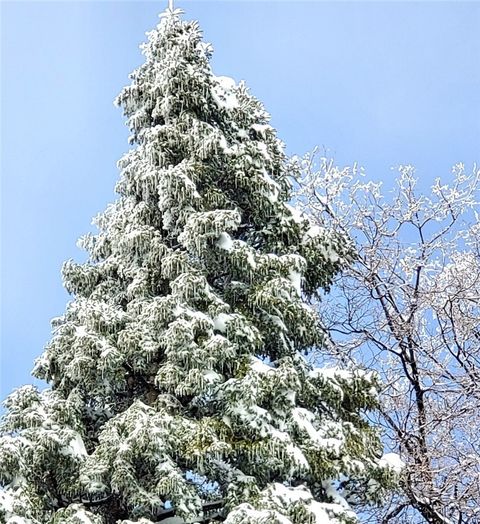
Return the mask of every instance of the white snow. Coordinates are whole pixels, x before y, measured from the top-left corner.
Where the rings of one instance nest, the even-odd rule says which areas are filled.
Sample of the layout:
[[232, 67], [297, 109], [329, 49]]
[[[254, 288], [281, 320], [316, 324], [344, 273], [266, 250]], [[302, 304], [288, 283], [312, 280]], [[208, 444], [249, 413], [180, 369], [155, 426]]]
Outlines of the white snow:
[[266, 194], [267, 199], [273, 204], [277, 202], [278, 200], [278, 190], [274, 189], [273, 191], [268, 194]]
[[306, 432], [314, 444], [322, 448], [332, 451], [337, 455], [339, 455], [345, 440], [340, 432], [338, 438], [332, 437], [325, 437], [324, 435], [333, 431], [337, 432], [337, 428], [332, 423], [328, 424], [324, 422], [320, 430], [315, 429], [313, 422], [315, 419], [315, 415], [306, 409], [302, 408], [294, 408], [292, 411], [292, 417], [299, 429]]
[[263, 374], [264, 373], [275, 372], [275, 369], [268, 365], [256, 357], [251, 357], [252, 362], [251, 365], [251, 369], [257, 373]]
[[335, 485], [332, 481], [322, 481], [322, 486], [325, 491], [325, 494], [333, 500], [334, 502], [347, 509], [350, 509], [350, 507], [343, 496], [339, 493]]
[[33, 522], [31, 521], [19, 516], [14, 516], [10, 518], [9, 519], [6, 523], [7, 524], [30, 524]]
[[290, 212], [293, 219], [295, 223], [301, 224], [304, 223], [304, 219], [301, 212], [297, 209], [285, 203], [284, 205]]
[[85, 447], [83, 440], [79, 433], [75, 433], [74, 437], [70, 440], [67, 446], [62, 449], [62, 454], [70, 456], [77, 457], [87, 456], [88, 454]]
[[75, 333], [78, 337], [82, 337], [87, 335], [87, 332], [85, 326], [76, 326], [75, 329]]
[[405, 463], [401, 459], [398, 454], [394, 453], [388, 453], [383, 455], [379, 462], [380, 465], [392, 469], [395, 473], [400, 474], [405, 467]]
[[13, 508], [14, 498], [8, 491], [4, 490], [0, 491], [0, 506], [7, 514], [13, 512]]
[[175, 317], [177, 317], [181, 315], [185, 310], [183, 307], [178, 304], [177, 304], [174, 309], [173, 313]]
[[340, 258], [338, 254], [329, 246], [327, 246], [326, 248], [325, 246], [324, 253], [325, 257], [333, 263], [337, 262], [339, 259]]
[[288, 330], [285, 324], [282, 320], [278, 315], [269, 315], [269, 318], [273, 324], [286, 333]]
[[312, 225], [307, 231], [304, 236], [303, 239], [304, 242], [308, 240], [310, 238], [314, 238], [323, 235], [325, 231], [324, 229], [316, 225]]
[[269, 429], [270, 436], [282, 442], [286, 442], [290, 440], [290, 436], [285, 432], [279, 430], [271, 426]]
[[332, 520], [325, 509], [325, 504], [320, 503], [312, 499], [308, 507], [315, 517], [314, 524], [332, 524]]
[[294, 487], [288, 487], [280, 483], [274, 483], [272, 487], [269, 488], [269, 492], [270, 492], [272, 496], [277, 497], [284, 503], [288, 505], [292, 504], [296, 502], [301, 501], [310, 500], [312, 497], [311, 493], [305, 490], [304, 486]]
[[237, 524], [241, 522], [258, 522], [267, 523], [272, 521], [273, 518], [276, 524], [292, 524], [291, 520], [276, 511], [270, 510], [260, 510], [254, 509], [249, 503], [242, 503], [233, 509], [229, 514], [224, 524]]
[[75, 513], [75, 517], [83, 524], [92, 524], [92, 522], [90, 518], [86, 515], [85, 510], [81, 509], [80, 509]]
[[15, 475], [9, 485], [10, 488], [14, 488], [19, 486], [23, 484], [26, 480], [26, 479], [24, 476], [20, 475]]
[[274, 203], [278, 201], [278, 196], [280, 192], [280, 187], [278, 183], [270, 176], [266, 169], [264, 169], [262, 173], [262, 175], [264, 179], [267, 183], [270, 189], [270, 191], [265, 195], [271, 203]]
[[127, 451], [130, 449], [130, 445], [126, 443], [128, 442], [122, 441], [119, 446], [118, 449], [118, 451], [122, 453]]
[[296, 397], [297, 393], [295, 391], [291, 390], [287, 390], [285, 393], [285, 397], [289, 402], [291, 405], [295, 405], [296, 403]]
[[306, 470], [310, 470], [310, 467], [306, 458], [304, 454], [300, 448], [292, 444], [288, 444], [286, 448], [286, 452], [291, 456], [292, 456], [297, 464], [298, 465], [302, 467]]
[[301, 275], [298, 271], [290, 270], [289, 273], [289, 278], [293, 285], [298, 295], [301, 296]]
[[185, 309], [184, 311], [187, 316], [191, 319], [192, 319], [211, 325], [212, 321], [210, 317], [206, 314], [200, 311], [196, 311], [189, 309]]
[[379, 396], [378, 390], [373, 386], [369, 389], [368, 394], [372, 397], [378, 400]]
[[321, 430], [317, 430], [313, 425], [313, 421], [315, 420], [315, 415], [307, 409], [297, 407], [292, 410], [292, 417], [299, 428], [307, 433], [311, 440], [316, 444], [322, 448], [330, 450], [339, 455], [344, 442], [344, 438], [324, 437], [323, 434], [330, 429], [336, 430], [332, 426], [324, 423]]
[[311, 422], [315, 419], [315, 415], [310, 411], [306, 409], [297, 407], [292, 410], [292, 417], [296, 423], [299, 428], [307, 432], [310, 437], [313, 441], [318, 437], [317, 430], [316, 431]]
[[235, 80], [229, 77], [223, 76], [216, 76], [215, 79], [217, 83], [212, 86], [212, 90], [211, 92], [214, 99], [218, 106], [230, 110], [238, 107], [239, 103], [235, 91], [236, 85]]
[[227, 251], [231, 251], [233, 247], [233, 241], [229, 234], [225, 232], [222, 232], [219, 237], [216, 244], [219, 248], [224, 250]]
[[213, 383], [217, 382], [221, 379], [221, 375], [213, 370], [207, 370], [203, 373], [203, 377], [206, 383]]
[[250, 265], [253, 268], [251, 269], [256, 269], [256, 264], [255, 259], [253, 253], [249, 252], [248, 251], [247, 257], [247, 261]]
[[313, 378], [317, 378], [322, 375], [325, 378], [332, 379], [339, 378], [348, 381], [352, 380], [352, 373], [349, 371], [335, 367], [329, 368], [315, 368], [308, 373]]
[[227, 329], [227, 322], [231, 321], [233, 318], [230, 314], [220, 313], [214, 320], [214, 329], [223, 333], [225, 333]]
[[315, 518], [315, 521], [308, 521], [316, 524], [331, 524], [332, 520], [327, 512], [326, 508], [333, 505], [322, 504], [314, 500], [310, 491], [303, 486], [293, 487], [288, 487], [280, 483], [276, 483], [268, 489], [268, 493], [270, 496], [279, 500], [281, 506], [289, 508], [294, 504], [303, 503]]
[[271, 157], [268, 151], [267, 145], [263, 142], [257, 142], [256, 144], [258, 149], [264, 158], [268, 161], [272, 160], [271, 159]]

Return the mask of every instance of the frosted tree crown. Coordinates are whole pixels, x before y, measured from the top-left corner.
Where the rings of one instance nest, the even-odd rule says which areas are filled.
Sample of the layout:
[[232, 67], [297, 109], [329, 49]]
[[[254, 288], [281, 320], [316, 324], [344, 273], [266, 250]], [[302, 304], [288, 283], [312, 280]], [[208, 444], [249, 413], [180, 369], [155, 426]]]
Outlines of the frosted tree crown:
[[[211, 47], [203, 43], [197, 22], [182, 22], [179, 11], [167, 11], [142, 48], [146, 62], [131, 74], [131, 84], [122, 91], [115, 102], [124, 109], [133, 147], [119, 162], [118, 199], [94, 220], [100, 232], [80, 239], [90, 258], [84, 265], [68, 261], [63, 268], [64, 285], [73, 296], [63, 316], [53, 321], [53, 338], [37, 362], [33, 373], [51, 386], [42, 393], [29, 385], [16, 391], [7, 399], [0, 449], [3, 519], [10, 524], [122, 524], [158, 522], [170, 514], [190, 522], [207, 516], [211, 506], [229, 524], [349, 522], [356, 519], [349, 501], [378, 498], [379, 487], [393, 472], [379, 463], [379, 441], [361, 414], [376, 405], [376, 377], [363, 372], [312, 368], [300, 354], [323, 341], [321, 325], [304, 299], [328, 283], [351, 255], [348, 242], [325, 229], [314, 227], [288, 205], [290, 187], [283, 148], [261, 103], [240, 83], [212, 74], [209, 63]], [[378, 480], [371, 487], [366, 480], [373, 476]]]

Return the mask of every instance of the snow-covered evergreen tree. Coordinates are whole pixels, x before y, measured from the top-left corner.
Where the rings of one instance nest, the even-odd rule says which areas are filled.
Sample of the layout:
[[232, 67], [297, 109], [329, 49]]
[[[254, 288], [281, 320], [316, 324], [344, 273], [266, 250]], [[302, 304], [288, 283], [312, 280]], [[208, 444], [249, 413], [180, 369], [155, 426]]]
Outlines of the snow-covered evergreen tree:
[[53, 321], [53, 338], [35, 365], [34, 375], [47, 381], [51, 388], [41, 392], [29, 385], [8, 396], [0, 441], [0, 520], [9, 524], [91, 524], [222, 521], [231, 524], [343, 523], [355, 521], [354, 504], [366, 498], [375, 500], [395, 476], [396, 467], [382, 458], [377, 434], [365, 421], [364, 412], [377, 406], [376, 377], [362, 371], [313, 368], [302, 355], [312, 346], [322, 344], [322, 330], [315, 315], [303, 300], [326, 285], [351, 256], [349, 243], [325, 229], [313, 227], [287, 204], [290, 188], [282, 146], [261, 103], [230, 78], [213, 76], [209, 63], [211, 48], [203, 42], [197, 23], [181, 21], [180, 11], [167, 10], [143, 47], [145, 63], [131, 74], [132, 83], [116, 99], [127, 115], [133, 147], [120, 161], [119, 199], [94, 221], [100, 232], [80, 239], [90, 258], [86, 264], [66, 263], [63, 269], [64, 284], [73, 297], [63, 316]]

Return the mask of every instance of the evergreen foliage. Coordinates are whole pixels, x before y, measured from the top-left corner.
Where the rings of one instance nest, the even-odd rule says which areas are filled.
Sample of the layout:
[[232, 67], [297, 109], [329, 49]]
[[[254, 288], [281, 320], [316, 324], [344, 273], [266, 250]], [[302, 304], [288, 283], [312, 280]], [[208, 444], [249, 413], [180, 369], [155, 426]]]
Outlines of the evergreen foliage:
[[349, 523], [357, 520], [352, 508], [361, 501], [379, 499], [383, 488], [393, 482], [397, 469], [382, 459], [378, 437], [362, 415], [377, 405], [377, 381], [374, 375], [357, 370], [314, 369], [301, 354], [324, 341], [317, 317], [304, 300], [329, 284], [332, 278], [353, 256], [345, 238], [311, 224], [287, 204], [290, 188], [283, 147], [269, 123], [269, 115], [242, 83], [213, 75], [209, 63], [211, 48], [203, 42], [197, 23], [181, 21], [180, 12], [167, 10], [143, 47], [146, 62], [130, 75], [132, 82], [115, 100], [124, 110], [134, 146], [119, 162], [118, 200], [95, 220], [99, 233], [80, 239], [90, 258], [84, 265], [68, 261], [63, 268], [64, 284], [73, 297], [63, 316], [53, 321], [53, 337], [34, 367], [34, 375], [49, 382], [50, 388], [41, 392], [31, 385], [19, 388], [6, 399], [0, 443], [1, 518], [9, 524], [92, 524], [221, 521], [231, 524]]

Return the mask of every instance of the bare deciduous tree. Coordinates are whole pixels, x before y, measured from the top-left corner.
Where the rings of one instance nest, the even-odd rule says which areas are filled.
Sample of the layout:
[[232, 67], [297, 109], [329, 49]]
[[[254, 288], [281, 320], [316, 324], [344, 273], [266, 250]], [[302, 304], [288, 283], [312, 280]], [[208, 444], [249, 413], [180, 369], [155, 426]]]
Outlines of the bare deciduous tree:
[[372, 521], [387, 523], [427, 522], [434, 524], [463, 524], [480, 522], [480, 227], [477, 214], [480, 195], [480, 169], [474, 166], [468, 174], [461, 163], [453, 168], [451, 185], [444, 185], [437, 179], [426, 197], [419, 191], [412, 166], [401, 166], [392, 192], [384, 196], [380, 183], [364, 182], [363, 172], [355, 167], [341, 169], [315, 152], [302, 158], [292, 158], [292, 166], [298, 181], [296, 204], [320, 227], [333, 227], [349, 236], [356, 245], [358, 256], [356, 262], [335, 281], [331, 295], [323, 296], [318, 305], [332, 338], [332, 350], [339, 358], [353, 360], [378, 371], [383, 380], [381, 423], [385, 429], [385, 444], [400, 454], [405, 464], [401, 494], [391, 499], [388, 505], [370, 516]]

